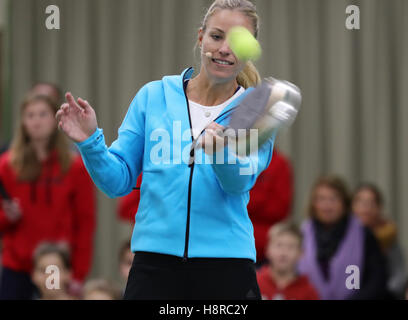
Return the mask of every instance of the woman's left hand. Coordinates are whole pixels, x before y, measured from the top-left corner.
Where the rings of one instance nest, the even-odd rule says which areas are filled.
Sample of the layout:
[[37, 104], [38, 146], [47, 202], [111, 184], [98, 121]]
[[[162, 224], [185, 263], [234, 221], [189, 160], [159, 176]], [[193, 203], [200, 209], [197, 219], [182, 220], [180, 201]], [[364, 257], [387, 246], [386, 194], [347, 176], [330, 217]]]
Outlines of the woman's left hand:
[[207, 127], [201, 141], [201, 146], [206, 154], [211, 155], [215, 152], [217, 152], [225, 147], [227, 141], [226, 137], [223, 136], [224, 127], [215, 122], [211, 122]]

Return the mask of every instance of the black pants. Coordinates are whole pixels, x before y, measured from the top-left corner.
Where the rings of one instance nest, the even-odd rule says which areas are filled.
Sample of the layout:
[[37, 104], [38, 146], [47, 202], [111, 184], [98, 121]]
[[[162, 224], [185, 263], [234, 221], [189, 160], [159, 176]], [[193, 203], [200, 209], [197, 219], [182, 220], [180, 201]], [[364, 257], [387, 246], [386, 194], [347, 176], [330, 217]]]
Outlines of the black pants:
[[168, 300], [172, 299], [181, 300], [203, 300], [222, 299], [243, 300], [248, 299], [258, 301], [261, 297], [256, 277], [255, 266], [252, 260], [246, 259], [222, 258], [190, 258], [185, 261], [181, 258], [175, 256], [144, 252], [136, 252], [129, 275], [124, 298], [126, 300]]
[[31, 282], [31, 278], [28, 273], [15, 271], [6, 267], [3, 267], [1, 272], [0, 285], [0, 300], [26, 300], [33, 299], [37, 291], [35, 285]]

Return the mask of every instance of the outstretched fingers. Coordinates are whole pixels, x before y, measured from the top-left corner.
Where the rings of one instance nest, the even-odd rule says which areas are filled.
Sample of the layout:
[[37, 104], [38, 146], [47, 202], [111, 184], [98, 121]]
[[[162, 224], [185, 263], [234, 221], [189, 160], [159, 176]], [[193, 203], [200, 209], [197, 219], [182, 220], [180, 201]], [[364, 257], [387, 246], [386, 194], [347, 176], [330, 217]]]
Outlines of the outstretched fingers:
[[69, 104], [67, 103], [63, 103], [65, 104], [62, 104], [60, 108], [57, 112], [55, 117], [56, 117], [57, 122], [61, 122], [60, 121], [63, 115], [68, 113], [69, 111]]
[[81, 112], [85, 111], [84, 110], [75, 100], [71, 92], [67, 92], [65, 96], [67, 101], [69, 105], [72, 109], [73, 110], [83, 111]]
[[88, 102], [88, 101], [81, 99], [83, 98], [78, 98], [77, 100], [78, 104], [82, 107], [85, 112], [87, 112], [91, 110], [92, 109]]
[[56, 117], [57, 125], [58, 129], [62, 129], [63, 123], [62, 119], [63, 113], [63, 112], [64, 111], [60, 110], [56, 113]]

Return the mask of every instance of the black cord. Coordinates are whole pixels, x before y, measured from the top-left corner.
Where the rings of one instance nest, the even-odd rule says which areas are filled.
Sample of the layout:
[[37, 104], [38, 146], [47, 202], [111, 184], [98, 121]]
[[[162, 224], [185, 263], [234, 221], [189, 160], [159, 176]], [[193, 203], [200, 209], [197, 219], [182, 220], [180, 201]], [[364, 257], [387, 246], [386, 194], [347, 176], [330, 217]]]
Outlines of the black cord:
[[[206, 128], [204, 128], [198, 136], [193, 140], [190, 152], [189, 167], [191, 167], [191, 166], [194, 161], [195, 153], [195, 149], [197, 145], [198, 141], [198, 140], [203, 133], [205, 132]], [[227, 115], [227, 116], [235, 110], [238, 106], [236, 106], [226, 111], [214, 119], [213, 122], [215, 122], [221, 118], [222, 117]], [[224, 120], [223, 118], [222, 120]]]

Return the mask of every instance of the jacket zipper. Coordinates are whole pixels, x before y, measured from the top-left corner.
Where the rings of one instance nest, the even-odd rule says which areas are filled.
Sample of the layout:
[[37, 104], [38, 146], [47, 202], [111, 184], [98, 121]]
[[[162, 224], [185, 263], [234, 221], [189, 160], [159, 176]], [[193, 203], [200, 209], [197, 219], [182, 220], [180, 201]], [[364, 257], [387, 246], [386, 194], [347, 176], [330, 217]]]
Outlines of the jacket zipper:
[[[190, 156], [193, 160], [191, 164], [189, 164], [190, 169], [190, 173], [188, 191], [187, 213], [186, 231], [185, 236], [185, 246], [184, 250], [183, 261], [187, 261], [188, 257], [189, 239], [190, 225], [191, 203], [192, 180], [193, 176], [194, 168], [194, 149], [193, 147], [190, 153]], [[187, 108], [191, 133], [191, 137], [193, 144], [194, 142], [194, 138], [193, 134], [191, 117], [188, 98], [186, 92], [186, 87], [184, 84], [184, 78], [183, 80], [183, 89], [187, 105]]]

